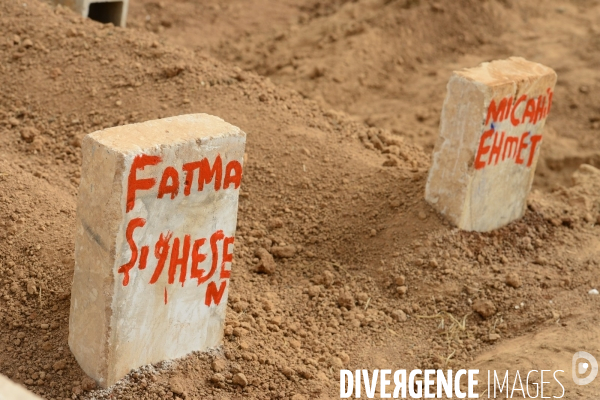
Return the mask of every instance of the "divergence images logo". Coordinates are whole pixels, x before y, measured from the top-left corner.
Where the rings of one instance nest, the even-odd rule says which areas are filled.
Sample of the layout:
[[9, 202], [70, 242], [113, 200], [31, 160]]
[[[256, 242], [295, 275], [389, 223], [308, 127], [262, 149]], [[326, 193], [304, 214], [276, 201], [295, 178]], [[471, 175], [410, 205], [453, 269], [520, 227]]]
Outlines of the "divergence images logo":
[[[580, 385], [586, 385], [592, 382], [596, 377], [598, 373], [598, 363], [594, 356], [588, 353], [583, 351], [579, 351], [573, 355], [572, 362], [572, 377], [575, 384]], [[578, 376], [583, 376], [584, 374], [588, 373], [589, 370], [589, 375], [583, 379]]]

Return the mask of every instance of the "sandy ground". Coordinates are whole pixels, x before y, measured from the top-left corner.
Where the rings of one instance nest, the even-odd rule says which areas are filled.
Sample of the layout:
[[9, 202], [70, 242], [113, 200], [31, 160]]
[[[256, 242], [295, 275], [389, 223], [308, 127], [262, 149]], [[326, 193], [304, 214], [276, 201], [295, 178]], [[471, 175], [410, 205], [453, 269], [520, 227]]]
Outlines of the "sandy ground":
[[[132, 2], [128, 30], [105, 26], [37, 1], [0, 3], [0, 372], [46, 398], [193, 399], [267, 398], [290, 399], [339, 398], [339, 369], [477, 368], [502, 370], [563, 369], [566, 398], [599, 398], [600, 383], [576, 387], [570, 378], [572, 353], [583, 350], [599, 356], [598, 321], [600, 298], [587, 293], [600, 285], [600, 170], [600, 138], [598, 25], [600, 6], [592, 1], [541, 1], [534, 4], [514, 1], [292, 1]], [[193, 112], [207, 112], [221, 117], [248, 132], [248, 157], [243, 184], [224, 347], [135, 371], [111, 389], [99, 390], [81, 371], [67, 347], [68, 315], [73, 263], [73, 233], [83, 134], [110, 126]], [[424, 202], [423, 192], [447, 81], [452, 70], [516, 54], [555, 68], [559, 78], [526, 217], [495, 232], [483, 234], [456, 231]], [[276, 259], [278, 269], [271, 275], [257, 273], [256, 249], [294, 245], [293, 256]], [[230, 377], [239, 370], [247, 377], [246, 385], [234, 385]]]

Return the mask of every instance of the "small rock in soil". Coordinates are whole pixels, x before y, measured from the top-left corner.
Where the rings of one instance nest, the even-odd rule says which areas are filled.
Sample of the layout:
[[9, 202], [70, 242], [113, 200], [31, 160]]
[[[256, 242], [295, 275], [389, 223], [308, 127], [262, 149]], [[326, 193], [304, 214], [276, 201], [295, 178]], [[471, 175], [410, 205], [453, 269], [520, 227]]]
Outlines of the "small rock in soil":
[[337, 303], [338, 302], [339, 307], [344, 307], [349, 310], [350, 309], [355, 306], [354, 305], [354, 299], [352, 295], [348, 292], [343, 292], [339, 295]]
[[225, 381], [225, 377], [221, 374], [219, 373], [215, 373], [211, 378], [211, 382], [216, 383], [224, 382]]
[[281, 373], [288, 378], [291, 378], [294, 372], [292, 369], [287, 366], [283, 366], [280, 370]]
[[255, 254], [260, 260], [256, 270], [259, 272], [269, 274], [273, 274], [276, 269], [276, 264], [272, 256], [266, 249], [262, 248], [258, 248]]
[[238, 373], [234, 375], [232, 381], [233, 383], [239, 386], [244, 387], [248, 385], [248, 381], [244, 374], [242, 373]]
[[172, 377], [169, 381], [169, 387], [172, 392], [176, 394], [180, 395], [184, 393], [184, 384], [183, 380], [179, 377], [175, 376], [176, 377]]
[[335, 369], [342, 369], [344, 365], [343, 364], [342, 360], [338, 357], [331, 357], [330, 361], [330, 365]]
[[291, 245], [286, 245], [288, 246], [273, 246], [271, 249], [271, 254], [276, 257], [281, 258], [290, 258], [294, 256], [296, 252], [296, 250], [295, 246]]
[[516, 288], [518, 288], [522, 286], [522, 281], [519, 275], [515, 272], [510, 272], [506, 277], [506, 284], [511, 287]]
[[277, 229], [283, 227], [283, 221], [279, 218], [274, 218], [270, 220], [269, 221], [267, 224], [268, 229], [271, 230]]
[[53, 366], [54, 371], [57, 371], [62, 370], [66, 368], [66, 360], [62, 359], [64, 360], [60, 360], [54, 363]]
[[81, 386], [84, 391], [88, 391], [96, 389], [97, 385], [95, 381], [92, 379], [88, 377], [85, 377], [82, 379]]
[[35, 137], [39, 135], [39, 131], [36, 129], [32, 127], [26, 127], [21, 130], [21, 139], [28, 143], [32, 143], [35, 139]]
[[407, 317], [403, 310], [397, 310], [392, 312], [392, 316], [396, 321], [401, 322], [405, 322], [407, 321]]
[[490, 342], [494, 342], [500, 339], [500, 335], [498, 334], [492, 333], [494, 334], [490, 334], [488, 339], [489, 339]]
[[221, 372], [225, 370], [226, 366], [226, 361], [222, 359], [216, 359], [212, 362], [211, 367], [214, 372]]
[[492, 316], [496, 313], [496, 308], [492, 302], [488, 300], [483, 300], [479, 299], [474, 302], [472, 306], [472, 309], [484, 318], [488, 318]]

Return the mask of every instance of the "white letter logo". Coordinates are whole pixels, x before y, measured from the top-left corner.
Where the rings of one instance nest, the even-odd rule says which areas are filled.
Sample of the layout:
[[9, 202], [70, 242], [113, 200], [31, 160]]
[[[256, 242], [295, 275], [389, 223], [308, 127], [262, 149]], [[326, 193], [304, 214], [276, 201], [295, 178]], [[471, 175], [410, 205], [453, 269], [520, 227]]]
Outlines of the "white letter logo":
[[[578, 385], [586, 385], [592, 382], [596, 377], [598, 373], [598, 365], [597, 361], [594, 356], [584, 351], [580, 351], [575, 353], [572, 360], [572, 375], [574, 383]], [[583, 375], [588, 372], [589, 370], [589, 375], [584, 378], [579, 378], [578, 375]], [[581, 359], [585, 359], [585, 361], [577, 362]]]

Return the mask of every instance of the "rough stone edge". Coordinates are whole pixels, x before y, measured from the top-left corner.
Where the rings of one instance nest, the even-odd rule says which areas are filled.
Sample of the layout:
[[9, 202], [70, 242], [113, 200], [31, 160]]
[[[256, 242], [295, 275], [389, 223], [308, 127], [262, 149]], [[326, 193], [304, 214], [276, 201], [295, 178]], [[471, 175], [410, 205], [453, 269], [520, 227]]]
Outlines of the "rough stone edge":
[[[450, 151], [444, 148], [450, 145], [450, 138], [447, 134], [454, 130], [450, 125], [445, 115], [448, 111], [446, 106], [454, 93], [452, 91], [455, 84], [459, 85], [470, 84], [472, 92], [481, 94], [482, 102], [481, 109], [474, 110], [473, 113], [481, 113], [481, 123], [477, 124], [479, 131], [473, 131], [471, 134], [478, 137], [483, 129], [486, 109], [485, 106], [487, 92], [489, 89], [486, 85], [463, 76], [454, 72], [448, 82], [447, 87], [447, 94], [443, 104], [438, 138], [432, 154], [432, 164], [430, 168], [426, 183], [425, 196], [426, 201], [455, 225], [459, 227], [464, 226], [464, 213], [465, 203], [471, 192], [471, 179], [474, 172], [472, 166], [467, 165], [464, 172], [465, 178], [469, 181], [461, 193], [455, 193], [447, 194], [448, 197], [452, 197], [460, 199], [457, 205], [463, 204], [463, 207], [456, 207], [456, 209], [440, 209], [439, 204], [440, 197], [443, 195], [439, 190], [432, 190], [431, 185], [432, 181], [439, 179], [439, 175], [443, 173], [438, 165], [439, 159], [442, 153]], [[473, 140], [473, 145], [469, 147], [464, 147], [463, 150], [469, 152], [474, 160], [477, 149], [477, 143]]]
[[[105, 323], [108, 330], [101, 349], [104, 353], [104, 363], [98, 367], [96, 371], [92, 371], [86, 366], [84, 367], [79, 359], [77, 354], [73, 351], [71, 339], [71, 329], [69, 329], [69, 338], [68, 343], [71, 350], [78, 363], [87, 375], [92, 378], [101, 386], [105, 387], [108, 379], [108, 362], [110, 355], [110, 322], [112, 315], [112, 311], [111, 307], [113, 295], [111, 289], [114, 285], [114, 275], [108, 275], [105, 280], [97, 285], [98, 290], [102, 291], [105, 301], [105, 306], [103, 310]], [[114, 174], [112, 178], [112, 194], [116, 190], [124, 190], [121, 182], [118, 178], [125, 167], [125, 160], [123, 155], [100, 143], [87, 134], [83, 139], [82, 148], [84, 154], [86, 146], [90, 146], [92, 150], [96, 151], [102, 149], [110, 153], [114, 154], [115, 166]], [[110, 246], [108, 250], [109, 256], [109, 263], [114, 264], [114, 255], [117, 244], [117, 238], [115, 235], [115, 240], [109, 244]], [[70, 319], [72, 314], [73, 302], [71, 305]], [[78, 194], [78, 200], [77, 207], [79, 207], [80, 198]], [[116, 234], [119, 227], [113, 227]], [[79, 226], [79, 216], [76, 222]], [[107, 197], [112, 198], [112, 195]]]

